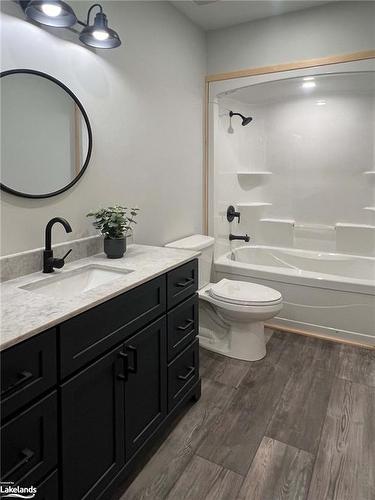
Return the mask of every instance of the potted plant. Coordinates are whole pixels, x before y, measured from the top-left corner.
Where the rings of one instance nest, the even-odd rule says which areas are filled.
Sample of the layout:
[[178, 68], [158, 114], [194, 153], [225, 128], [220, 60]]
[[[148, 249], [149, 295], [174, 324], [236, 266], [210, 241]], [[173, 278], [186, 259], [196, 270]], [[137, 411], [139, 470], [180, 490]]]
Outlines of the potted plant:
[[[104, 237], [104, 251], [109, 259], [122, 258], [126, 249], [126, 238], [133, 225], [137, 222], [133, 219], [136, 217], [139, 210], [138, 208], [129, 208], [118, 205], [102, 209], [95, 212], [91, 212], [86, 216], [94, 218], [93, 224], [95, 228], [100, 230]], [[128, 209], [130, 213], [128, 216]]]

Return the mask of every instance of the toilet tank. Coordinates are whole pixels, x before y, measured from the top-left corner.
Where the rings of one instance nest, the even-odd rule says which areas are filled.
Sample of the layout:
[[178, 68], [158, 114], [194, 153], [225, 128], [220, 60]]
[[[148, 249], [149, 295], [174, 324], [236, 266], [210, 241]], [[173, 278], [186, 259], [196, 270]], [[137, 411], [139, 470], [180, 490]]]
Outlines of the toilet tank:
[[210, 282], [213, 261], [214, 247], [214, 238], [209, 236], [196, 234], [167, 244], [164, 246], [171, 248], [176, 248], [201, 252], [201, 254], [198, 258], [199, 266], [198, 289], [199, 289], [206, 285]]

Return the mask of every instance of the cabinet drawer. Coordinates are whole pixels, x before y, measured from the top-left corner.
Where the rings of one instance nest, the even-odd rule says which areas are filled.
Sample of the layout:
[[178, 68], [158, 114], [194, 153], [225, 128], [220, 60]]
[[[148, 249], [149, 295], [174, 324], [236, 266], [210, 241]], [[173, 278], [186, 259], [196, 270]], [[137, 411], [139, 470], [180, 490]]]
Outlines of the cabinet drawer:
[[168, 361], [170, 361], [189, 344], [193, 341], [198, 332], [199, 319], [198, 318], [198, 297], [195, 293], [195, 295], [181, 303], [168, 313], [168, 332], [167, 336], [168, 340]]
[[165, 275], [144, 284], [67, 321], [60, 326], [59, 337], [60, 341], [61, 373], [62, 378], [76, 371], [115, 345], [119, 343], [163, 313], [166, 308], [166, 283]]
[[24, 406], [56, 384], [56, 331], [53, 329], [34, 337], [6, 350], [1, 353], [1, 410], [2, 418], [6, 418], [12, 413]]
[[171, 271], [167, 274], [167, 296], [168, 308], [173, 307], [194, 293], [198, 287], [198, 260], [195, 259]]
[[199, 344], [197, 338], [193, 343], [184, 350], [168, 367], [168, 411], [172, 410], [189, 390], [199, 377]]
[[35, 486], [46, 474], [57, 466], [57, 399], [56, 390], [53, 393], [26, 410], [3, 426], [1, 430], [2, 441], [1, 481], [11, 481], [22, 486]]

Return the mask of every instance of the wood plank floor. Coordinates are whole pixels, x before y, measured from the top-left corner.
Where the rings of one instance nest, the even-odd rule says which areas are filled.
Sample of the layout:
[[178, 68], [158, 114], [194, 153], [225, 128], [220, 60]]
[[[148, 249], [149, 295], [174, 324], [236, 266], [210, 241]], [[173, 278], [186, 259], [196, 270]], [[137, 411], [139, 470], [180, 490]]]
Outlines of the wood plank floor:
[[125, 492], [121, 492], [114, 498], [124, 500], [276, 500], [280, 499], [309, 500], [375, 500], [375, 351], [338, 344], [293, 334], [274, 332], [267, 345], [267, 357], [260, 361], [249, 363], [220, 356], [201, 349], [202, 398], [190, 407], [161, 446], [151, 458]]

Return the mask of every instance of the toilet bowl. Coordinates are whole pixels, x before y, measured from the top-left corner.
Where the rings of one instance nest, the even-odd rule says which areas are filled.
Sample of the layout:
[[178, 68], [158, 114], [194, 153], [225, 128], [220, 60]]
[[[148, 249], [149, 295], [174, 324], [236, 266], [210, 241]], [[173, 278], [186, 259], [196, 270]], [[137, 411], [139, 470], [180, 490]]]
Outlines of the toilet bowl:
[[210, 281], [212, 271], [214, 238], [201, 235], [195, 235], [167, 244], [166, 247], [195, 250], [202, 252], [198, 258], [199, 272], [198, 284], [199, 306], [199, 341], [201, 346], [212, 351], [234, 358], [249, 361], [255, 361], [263, 358], [266, 354], [266, 344], [264, 330], [264, 322], [277, 315], [282, 310], [282, 297], [280, 292], [271, 288], [249, 282], [224, 279], [215, 284]]
[[[270, 288], [251, 283], [224, 279], [215, 284], [210, 283], [198, 291], [201, 302], [200, 312], [204, 315], [208, 315], [208, 307], [213, 308], [218, 318], [217, 323], [222, 323], [222, 328], [227, 330], [226, 336], [221, 335], [217, 332], [221, 324], [217, 324], [215, 329], [207, 332], [201, 336], [201, 346], [234, 358], [250, 361], [255, 361], [263, 358], [266, 354], [266, 346], [264, 330], [264, 322], [277, 315], [282, 310], [282, 298], [279, 292]], [[241, 294], [241, 301], [237, 298]], [[232, 293], [237, 289], [237, 294]], [[200, 328], [205, 328], [203, 323]]]

